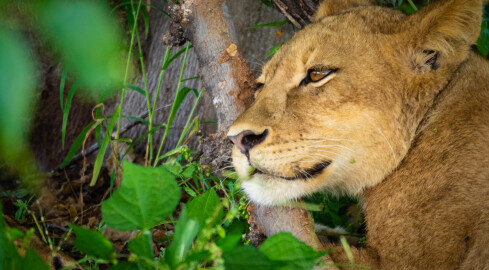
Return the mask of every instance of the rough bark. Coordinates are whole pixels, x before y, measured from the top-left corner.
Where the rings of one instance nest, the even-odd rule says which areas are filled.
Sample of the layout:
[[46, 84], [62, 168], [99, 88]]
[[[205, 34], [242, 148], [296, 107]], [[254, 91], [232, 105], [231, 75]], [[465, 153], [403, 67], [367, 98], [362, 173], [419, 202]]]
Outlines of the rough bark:
[[272, 0], [274, 6], [288, 18], [294, 26], [300, 29], [311, 22], [313, 18], [318, 5], [320, 1], [318, 0]]
[[[298, 202], [291, 206], [276, 206], [272, 207], [262, 206], [250, 203], [247, 209], [250, 215], [248, 221], [250, 225], [250, 233], [247, 237], [253, 245], [257, 246], [261, 244], [265, 238], [280, 232], [291, 232], [295, 237], [318, 250], [324, 249], [324, 248], [314, 230], [314, 222], [312, 217], [308, 211], [301, 205], [304, 202]], [[322, 258], [324, 263], [331, 265], [333, 262], [329, 256], [325, 256]], [[325, 266], [320, 269], [337, 269], [335, 266]]]
[[223, 132], [227, 130], [238, 116], [251, 104], [253, 95], [252, 90], [255, 84], [253, 74], [239, 51], [237, 38], [234, 32], [234, 26], [230, 16], [228, 7], [224, 1], [220, 0], [197, 1], [193, 0], [187, 0], [182, 3], [181, 9], [185, 18], [188, 19], [187, 37], [195, 47], [197, 52], [200, 66], [199, 70], [205, 87], [208, 91], [211, 97], [216, 110], [218, 122], [218, 131]]

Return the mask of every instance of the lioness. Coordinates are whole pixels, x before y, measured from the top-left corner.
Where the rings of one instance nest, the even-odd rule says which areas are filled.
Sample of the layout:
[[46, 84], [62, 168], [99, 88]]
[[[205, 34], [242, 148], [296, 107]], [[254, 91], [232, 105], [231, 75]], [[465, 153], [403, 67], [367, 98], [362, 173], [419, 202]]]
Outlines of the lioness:
[[[395, 10], [374, 6], [367, 0], [326, 0], [320, 5], [314, 22], [306, 27], [285, 44], [266, 65], [257, 81], [260, 85], [254, 103], [230, 128], [228, 136], [234, 142], [233, 163], [242, 181], [242, 187], [253, 202], [266, 205], [280, 204], [320, 190], [360, 196], [366, 216], [367, 245], [354, 251], [355, 262], [383, 269], [476, 269], [489, 268], [489, 62], [470, 50], [479, 35], [482, 12], [482, 0], [451, 0], [434, 2], [413, 15], [407, 16]], [[338, 263], [346, 262], [341, 248], [332, 246], [332, 260]]]

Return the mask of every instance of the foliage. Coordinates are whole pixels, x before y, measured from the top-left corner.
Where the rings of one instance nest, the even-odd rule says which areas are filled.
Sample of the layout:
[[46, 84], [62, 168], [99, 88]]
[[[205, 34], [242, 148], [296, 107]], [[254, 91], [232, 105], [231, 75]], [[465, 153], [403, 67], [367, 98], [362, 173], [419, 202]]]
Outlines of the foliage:
[[[85, 256], [78, 262], [87, 268], [98, 269], [102, 264], [111, 269], [196, 269], [212, 267], [219, 269], [312, 269], [326, 252], [318, 252], [286, 232], [268, 238], [259, 249], [251, 246], [242, 238], [246, 230], [246, 202], [234, 180], [210, 176], [185, 143], [198, 131], [200, 120], [192, 115], [203, 92], [187, 87], [183, 84], [198, 77], [182, 78], [191, 44], [175, 52], [167, 47], [163, 58], [157, 88], [152, 90], [147, 87], [141, 39], [148, 35], [148, 3], [124, 0], [110, 11], [103, 3], [88, 1], [75, 2], [56, 0], [43, 1], [37, 0], [27, 5], [36, 12], [35, 21], [39, 35], [53, 47], [63, 65], [60, 88], [60, 104], [63, 117], [62, 131], [63, 144], [72, 101], [75, 94], [96, 97], [100, 104], [95, 109], [95, 119], [83, 129], [72, 145], [61, 167], [67, 166], [78, 151], [82, 149], [87, 137], [94, 133], [100, 149], [95, 162], [91, 185], [96, 185], [101, 168], [109, 152], [114, 164], [112, 173], [122, 180], [121, 185], [102, 205], [103, 222], [93, 230], [74, 225], [69, 226], [76, 236], [74, 247]], [[22, 164], [31, 163], [27, 141], [27, 132], [35, 98], [36, 64], [28, 45], [21, 35], [0, 25], [0, 118], [0, 159], [21, 171], [25, 169]], [[313, 214], [315, 219], [331, 227], [341, 226], [353, 234], [363, 234], [362, 217], [351, 218], [348, 214], [357, 201], [353, 199], [328, 196], [315, 196], [308, 199], [315, 210]], [[0, 261], [3, 269], [47, 269], [48, 267], [34, 251], [27, 249], [23, 258], [12, 243], [16, 238], [29, 242], [29, 235], [8, 227], [0, 215]], [[165, 124], [158, 125], [153, 121], [164, 72], [182, 55], [181, 70], [170, 114]], [[183, 101], [193, 96], [195, 103], [174, 149], [166, 153], [162, 152], [165, 139], [172, 134], [171, 126]], [[123, 116], [122, 111], [126, 90], [135, 91], [145, 97], [148, 114], [146, 120], [136, 116]], [[121, 231], [138, 231], [136, 237], [129, 242], [125, 251], [119, 252], [103, 234], [106, 227]], [[137, 139], [120, 138], [122, 118], [134, 119], [146, 124], [147, 132]], [[141, 141], [146, 141], [147, 150], [144, 167], [123, 160], [128, 151]], [[124, 45], [111, 15], [119, 8], [125, 10], [130, 36]], [[487, 6], [477, 46], [482, 54], [488, 54], [488, 8]], [[410, 14], [428, 2], [393, 0], [392, 5], [396, 8]], [[144, 82], [142, 86], [129, 84], [132, 58], [139, 62]], [[110, 92], [118, 93], [119, 102], [112, 114], [102, 115], [102, 106]], [[31, 198], [16, 201], [16, 218], [23, 220], [28, 210]], [[161, 239], [152, 239], [152, 231], [162, 227], [166, 228], [167, 236]], [[279, 27], [289, 22], [282, 20], [250, 27]], [[163, 128], [163, 138], [159, 146], [155, 146], [154, 133]], [[129, 149], [118, 154], [118, 143], [129, 142]], [[35, 222], [44, 241], [52, 246], [52, 240], [46, 238], [35, 217]], [[163, 242], [165, 247], [155, 252], [153, 248], [155, 241]], [[267, 56], [273, 55], [280, 47], [281, 42]], [[153, 100], [149, 96], [150, 91], [157, 92]], [[349, 250], [345, 240], [341, 237], [341, 243]], [[267, 0], [261, 1], [268, 6], [273, 5]], [[64, 93], [69, 83], [70, 87], [65, 98]], [[167, 16], [166, 11], [158, 10]]]
[[22, 257], [18, 252], [12, 241], [20, 237], [15, 237], [14, 232], [19, 233], [21, 232], [8, 228], [3, 218], [2, 206], [0, 204], [0, 269], [35, 269], [48, 270], [49, 266], [41, 259], [37, 253], [30, 248], [26, 249], [25, 255]]

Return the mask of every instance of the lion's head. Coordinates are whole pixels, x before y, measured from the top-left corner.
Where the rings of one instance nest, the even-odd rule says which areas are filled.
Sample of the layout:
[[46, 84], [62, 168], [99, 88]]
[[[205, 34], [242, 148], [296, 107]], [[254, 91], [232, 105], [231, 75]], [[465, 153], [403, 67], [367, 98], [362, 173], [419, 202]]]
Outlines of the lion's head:
[[411, 16], [405, 16], [400, 12], [387, 8], [372, 6], [368, 0], [326, 0], [320, 6], [314, 22], [297, 33], [290, 41], [283, 45], [266, 65], [257, 81], [260, 86], [251, 107], [239, 117], [229, 131], [228, 135], [235, 144], [233, 151], [233, 163], [242, 182], [242, 187], [253, 201], [263, 204], [281, 203], [324, 189], [339, 193], [358, 194], [365, 188], [376, 185], [397, 167], [409, 149], [419, 125], [437, 94], [448, 82], [452, 73], [467, 56], [468, 51], [477, 38], [479, 29], [471, 26], [480, 24], [480, 15], [461, 5], [457, 7], [450, 0], [437, 2]]

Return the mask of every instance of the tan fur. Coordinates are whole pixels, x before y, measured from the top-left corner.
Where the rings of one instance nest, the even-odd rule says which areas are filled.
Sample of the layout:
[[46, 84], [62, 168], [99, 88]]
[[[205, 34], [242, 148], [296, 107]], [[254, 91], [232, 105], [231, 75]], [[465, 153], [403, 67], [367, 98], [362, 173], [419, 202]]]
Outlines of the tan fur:
[[[231, 127], [228, 136], [235, 136], [246, 130], [259, 134], [268, 131], [266, 139], [249, 150], [249, 159], [234, 147], [233, 161], [245, 191], [253, 201], [267, 205], [280, 204], [320, 190], [361, 196], [366, 215], [368, 238], [366, 247], [354, 251], [357, 264], [365, 264], [381, 269], [489, 269], [489, 86], [489, 62], [470, 50], [480, 30], [482, 1], [462, 0], [437, 1], [410, 17], [390, 9], [366, 5], [371, 1], [326, 0], [320, 8], [314, 23], [306, 27], [280, 49], [264, 68], [258, 81], [264, 84], [251, 107]], [[319, 83], [300, 85], [308, 70], [318, 66], [338, 68], [337, 72]], [[283, 179], [294, 177], [324, 161], [332, 163], [318, 175], [294, 180]], [[340, 248], [331, 246], [335, 262], [346, 262]], [[250, 176], [253, 166], [262, 172]]]

